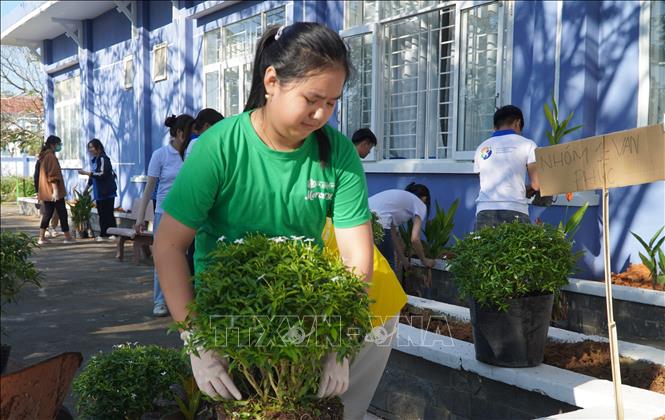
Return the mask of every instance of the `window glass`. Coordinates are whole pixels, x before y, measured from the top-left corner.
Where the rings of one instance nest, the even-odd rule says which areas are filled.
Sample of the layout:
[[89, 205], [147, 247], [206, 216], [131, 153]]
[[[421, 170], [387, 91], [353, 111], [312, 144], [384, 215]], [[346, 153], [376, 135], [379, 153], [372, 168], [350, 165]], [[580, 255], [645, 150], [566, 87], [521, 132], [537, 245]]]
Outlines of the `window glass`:
[[464, 151], [473, 151], [483, 141], [490, 136], [493, 130], [493, 115], [496, 108], [497, 82], [498, 26], [498, 15], [499, 7], [498, 3], [492, 3], [462, 11], [461, 17], [462, 33], [460, 52], [460, 81], [459, 126], [457, 146], [457, 150]]
[[80, 76], [76, 76], [71, 78], [56, 82], [54, 86], [55, 100], [54, 108], [55, 112], [55, 134], [62, 139], [63, 146], [59, 156], [61, 160], [80, 160], [81, 156], [80, 139]]
[[213, 71], [205, 74], [206, 103], [207, 108], [219, 109], [219, 71]]
[[356, 71], [354, 75], [347, 82], [341, 104], [342, 110], [342, 128], [346, 135], [351, 136], [354, 132], [360, 128], [369, 128], [371, 124], [372, 92], [372, 37], [370, 33], [357, 36], [346, 38], [349, 49], [351, 61]]
[[451, 63], [454, 17], [452, 9], [445, 9], [402, 19], [386, 25], [384, 31], [385, 46], [384, 67], [384, 126], [383, 135], [385, 142], [384, 159], [402, 159], [447, 158], [450, 112], [452, 112], [450, 91], [452, 86]]

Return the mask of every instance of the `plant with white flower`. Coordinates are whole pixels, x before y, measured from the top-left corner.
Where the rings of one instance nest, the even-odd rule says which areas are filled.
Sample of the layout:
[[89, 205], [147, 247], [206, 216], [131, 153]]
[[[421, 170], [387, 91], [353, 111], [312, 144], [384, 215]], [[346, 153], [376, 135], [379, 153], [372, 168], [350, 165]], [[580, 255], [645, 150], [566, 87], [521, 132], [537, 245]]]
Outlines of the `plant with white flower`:
[[151, 345], [145, 346], [134, 343], [125, 343], [113, 346], [110, 352], [103, 352], [90, 359], [83, 371], [74, 381], [72, 388], [77, 400], [77, 411], [82, 418], [110, 419], [140, 418], [146, 413], [155, 411], [158, 407], [154, 402], [159, 399], [171, 397], [170, 385], [180, 383], [181, 378], [191, 377], [189, 358], [178, 350]]
[[[254, 234], [244, 237], [242, 243], [221, 243], [209, 254], [205, 270], [197, 274], [197, 280], [202, 286], [197, 291], [197, 298], [189, 307], [190, 314], [197, 313], [196, 317], [189, 316], [176, 327], [190, 331], [190, 345], [224, 354], [229, 362], [228, 371], [241, 392], [249, 401], [225, 401], [223, 407], [228, 413], [245, 410], [251, 407], [268, 407], [275, 412], [288, 413], [311, 408], [315, 404], [323, 356], [334, 351], [341, 357], [353, 357], [362, 345], [362, 339], [371, 329], [369, 306], [370, 302], [363, 279], [348, 270], [337, 254], [313, 244], [314, 240], [299, 236], [270, 238], [263, 235]], [[220, 334], [220, 331], [233, 331], [233, 334]]]

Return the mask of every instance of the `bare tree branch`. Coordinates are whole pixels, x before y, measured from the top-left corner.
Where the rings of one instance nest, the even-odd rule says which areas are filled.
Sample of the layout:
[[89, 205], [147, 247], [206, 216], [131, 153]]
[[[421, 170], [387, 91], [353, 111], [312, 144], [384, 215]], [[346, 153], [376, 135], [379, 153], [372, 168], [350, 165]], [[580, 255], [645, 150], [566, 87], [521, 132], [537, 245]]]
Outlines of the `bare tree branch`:
[[[0, 148], [5, 149], [11, 149], [34, 153], [42, 143], [44, 128], [43, 106], [44, 92], [41, 65], [38, 57], [30, 49], [22, 47], [16, 47], [1, 45], [0, 50], [0, 80], [3, 96], [18, 97], [27, 102], [21, 103], [26, 109], [10, 113], [3, 109], [1, 113]], [[26, 123], [30, 127], [36, 128], [26, 128]]]

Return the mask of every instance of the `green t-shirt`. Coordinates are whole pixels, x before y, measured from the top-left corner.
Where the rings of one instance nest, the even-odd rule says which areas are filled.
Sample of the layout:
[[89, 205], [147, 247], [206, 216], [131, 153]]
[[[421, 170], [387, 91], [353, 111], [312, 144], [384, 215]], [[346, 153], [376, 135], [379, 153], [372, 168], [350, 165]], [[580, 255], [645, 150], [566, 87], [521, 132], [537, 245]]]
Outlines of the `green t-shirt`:
[[205, 256], [215, 248], [218, 238], [224, 236], [226, 241], [233, 241], [250, 233], [262, 233], [269, 236], [305, 236], [321, 244], [321, 235], [327, 214], [331, 214], [335, 227], [348, 228], [364, 224], [370, 217], [365, 176], [357, 153], [351, 141], [336, 130], [328, 126], [323, 127], [331, 145], [329, 162], [324, 169], [320, 163], [316, 136], [313, 132], [296, 151], [282, 152], [270, 149], [258, 137], [250, 122], [250, 111], [223, 120], [207, 130], [199, 139], [186, 160], [162, 206], [165, 212], [183, 224], [196, 230], [195, 270], [199, 273], [203, 269]]

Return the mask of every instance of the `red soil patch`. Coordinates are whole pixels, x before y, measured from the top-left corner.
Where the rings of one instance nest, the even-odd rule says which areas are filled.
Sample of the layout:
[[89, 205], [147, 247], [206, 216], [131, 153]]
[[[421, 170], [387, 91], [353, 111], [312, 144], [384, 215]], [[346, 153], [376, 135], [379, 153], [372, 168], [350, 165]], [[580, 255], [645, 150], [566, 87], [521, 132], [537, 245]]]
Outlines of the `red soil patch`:
[[[575, 343], [566, 343], [548, 340], [545, 350], [544, 363], [549, 365], [606, 380], [612, 380], [609, 347], [609, 343], [601, 343], [588, 340]], [[665, 367], [645, 361], [637, 361], [621, 356], [620, 361], [622, 383], [628, 385], [665, 394]], [[473, 337], [471, 324], [453, 320], [446, 321], [443, 317], [436, 317], [432, 320], [430, 312], [417, 313], [402, 311], [399, 322], [418, 328], [472, 343]]]
[[612, 283], [618, 285], [641, 288], [663, 291], [665, 291], [665, 284], [656, 284], [655, 288], [650, 278], [651, 272], [644, 264], [631, 264], [626, 271], [619, 274], [612, 273]]

